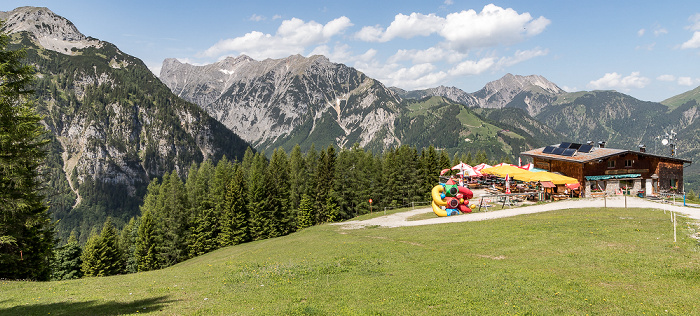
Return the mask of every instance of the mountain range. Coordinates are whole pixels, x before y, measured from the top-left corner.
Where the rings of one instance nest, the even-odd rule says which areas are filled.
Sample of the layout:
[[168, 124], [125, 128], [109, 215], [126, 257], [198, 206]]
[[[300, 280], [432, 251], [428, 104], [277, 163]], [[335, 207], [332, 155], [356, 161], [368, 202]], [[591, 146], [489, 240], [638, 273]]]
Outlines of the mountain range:
[[[700, 155], [699, 88], [659, 103], [643, 101], [615, 91], [566, 92], [542, 76], [523, 76], [508, 74], [472, 93], [445, 86], [411, 92], [387, 86], [351, 67], [332, 62], [323, 56], [296, 56], [258, 61], [246, 56], [231, 57], [209, 65], [195, 66], [172, 59], [165, 60], [159, 77], [154, 76], [139, 59], [122, 52], [113, 44], [83, 35], [71, 22], [45, 8], [23, 7], [9, 12], [0, 12], [0, 19], [6, 21], [2, 30], [11, 35], [13, 47], [27, 49], [27, 61], [37, 68], [35, 105], [44, 118], [52, 140], [47, 166], [52, 217], [58, 221], [64, 238], [73, 228], [85, 235], [108, 216], [123, 222], [136, 213], [149, 181], [173, 170], [184, 176], [190, 164], [208, 159], [240, 158], [247, 145], [266, 152], [280, 147], [288, 151], [297, 143], [305, 150], [313, 144], [319, 148], [332, 145], [345, 149], [356, 144], [375, 152], [405, 144], [421, 148], [433, 145], [450, 153], [483, 151], [492, 159], [516, 160], [520, 151], [564, 141], [607, 141], [611, 147], [633, 149], [645, 143], [650, 153], [666, 154], [668, 149], [661, 145], [658, 137], [672, 130], [678, 134], [678, 157], [693, 160]], [[698, 190], [700, 170], [692, 164], [686, 171], [686, 187]]]

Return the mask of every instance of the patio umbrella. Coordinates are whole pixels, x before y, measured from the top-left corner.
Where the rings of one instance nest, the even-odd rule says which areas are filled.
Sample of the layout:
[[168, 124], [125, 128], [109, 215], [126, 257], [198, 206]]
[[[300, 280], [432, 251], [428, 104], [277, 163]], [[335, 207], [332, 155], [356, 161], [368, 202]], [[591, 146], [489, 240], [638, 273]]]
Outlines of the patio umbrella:
[[491, 168], [492, 166], [485, 163], [482, 163], [473, 167], [475, 171], [476, 171], [480, 173], [482, 172], [480, 171], [486, 168]]

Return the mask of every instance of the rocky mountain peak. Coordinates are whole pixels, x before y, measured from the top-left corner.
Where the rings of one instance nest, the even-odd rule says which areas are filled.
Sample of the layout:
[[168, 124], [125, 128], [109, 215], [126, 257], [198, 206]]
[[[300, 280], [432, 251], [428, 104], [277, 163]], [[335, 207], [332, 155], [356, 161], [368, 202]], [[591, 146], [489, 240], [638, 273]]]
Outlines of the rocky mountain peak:
[[540, 75], [533, 75], [525, 76], [508, 74], [499, 79], [486, 84], [483, 90], [490, 91], [498, 91], [502, 90], [519, 91], [526, 90], [532, 87], [538, 87], [547, 92], [555, 94], [563, 93], [564, 91], [555, 84]]
[[20, 7], [8, 12], [0, 12], [0, 20], [4, 20], [3, 31], [10, 33], [27, 32], [32, 35], [34, 40], [43, 48], [70, 55], [74, 53], [72, 48], [82, 49], [88, 46], [96, 46], [100, 45], [100, 41], [86, 37], [78, 30], [72, 22], [56, 14], [47, 8], [43, 7], [27, 7]]

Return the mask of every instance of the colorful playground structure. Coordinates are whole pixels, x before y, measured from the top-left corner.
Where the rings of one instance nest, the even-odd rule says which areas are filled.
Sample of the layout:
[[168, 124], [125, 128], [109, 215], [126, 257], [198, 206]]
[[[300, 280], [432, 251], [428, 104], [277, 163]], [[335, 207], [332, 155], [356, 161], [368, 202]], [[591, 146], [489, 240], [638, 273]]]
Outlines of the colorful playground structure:
[[469, 200], [473, 197], [473, 192], [469, 189], [465, 187], [457, 185], [454, 181], [450, 179], [444, 184], [437, 184], [432, 190], [432, 207], [435, 214], [440, 217], [456, 215], [473, 212], [472, 210], [468, 205]]

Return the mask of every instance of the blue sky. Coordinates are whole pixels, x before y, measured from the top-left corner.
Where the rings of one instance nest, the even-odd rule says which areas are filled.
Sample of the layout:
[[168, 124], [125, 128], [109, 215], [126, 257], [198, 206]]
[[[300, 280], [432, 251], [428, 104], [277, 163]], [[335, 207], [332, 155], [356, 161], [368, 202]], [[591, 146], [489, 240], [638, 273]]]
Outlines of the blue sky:
[[172, 57], [197, 65], [212, 63], [227, 56], [248, 55], [256, 59], [281, 58], [295, 54], [305, 55], [324, 54], [332, 61], [352, 66], [387, 85], [410, 90], [446, 85], [473, 92], [508, 73], [519, 75], [541, 75], [568, 91], [595, 90], [616, 90], [646, 101], [660, 101], [700, 86], [700, 1], [464, 1], [454, 0], [428, 1], [314, 1], [310, 0], [290, 1], [70, 1], [25, 1], [3, 0], [0, 11], [8, 11], [20, 6], [44, 6], [73, 22], [83, 34], [113, 43], [123, 51], [141, 59], [158, 75], [163, 59]]

